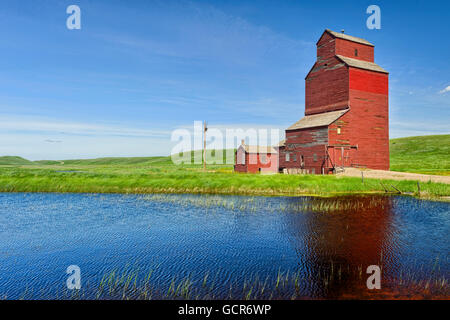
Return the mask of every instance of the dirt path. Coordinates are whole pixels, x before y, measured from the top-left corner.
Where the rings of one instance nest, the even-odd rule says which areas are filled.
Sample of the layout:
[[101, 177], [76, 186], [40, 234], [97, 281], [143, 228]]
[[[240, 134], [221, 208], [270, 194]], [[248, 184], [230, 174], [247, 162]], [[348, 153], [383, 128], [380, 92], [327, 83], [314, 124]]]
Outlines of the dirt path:
[[416, 180], [424, 182], [430, 181], [435, 182], [450, 184], [450, 176], [431, 175], [411, 173], [391, 171], [379, 170], [365, 169], [349, 168], [345, 168], [345, 171], [337, 174], [339, 176], [361, 177], [361, 173], [363, 170], [365, 178], [384, 179], [401, 180]]

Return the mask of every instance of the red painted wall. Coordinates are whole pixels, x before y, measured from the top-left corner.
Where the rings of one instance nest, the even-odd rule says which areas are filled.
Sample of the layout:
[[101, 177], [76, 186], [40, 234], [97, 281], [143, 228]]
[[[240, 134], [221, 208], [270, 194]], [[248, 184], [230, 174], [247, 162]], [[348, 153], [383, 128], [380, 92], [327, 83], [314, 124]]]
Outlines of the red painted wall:
[[266, 154], [266, 162], [262, 162], [262, 154], [249, 153], [245, 152], [245, 164], [239, 164], [237, 163], [239, 148], [236, 153], [234, 170], [237, 172], [246, 172], [250, 173], [269, 172], [278, 172], [278, 154]]
[[[349, 69], [334, 55], [341, 55], [361, 60], [374, 62], [374, 47], [342, 39], [336, 38], [325, 32], [317, 44], [317, 60], [313, 67], [305, 79], [305, 115], [308, 115], [337, 110], [344, 109], [349, 105], [349, 90], [351, 75], [349, 75]], [[380, 81], [373, 81], [369, 84], [360, 83], [360, 86], [364, 86], [370, 90], [370, 85], [374, 84], [379, 85]], [[361, 77], [355, 73], [353, 79]], [[358, 56], [355, 56], [355, 49], [358, 49]], [[361, 87], [359, 90], [368, 90]], [[354, 81], [354, 86], [359, 84]], [[381, 90], [384, 88], [376, 88]]]
[[317, 61], [325, 60], [331, 58], [335, 57], [335, 38], [333, 37], [328, 33], [324, 33], [317, 43]]
[[[374, 47], [367, 45], [354, 42], [338, 38], [335, 38], [335, 54], [344, 56], [356, 59], [365, 61], [374, 62]], [[356, 57], [355, 54], [355, 48], [358, 52]]]
[[350, 68], [349, 73], [349, 86], [350, 90], [355, 90], [375, 93], [379, 94], [388, 95], [388, 75], [384, 73], [381, 73], [365, 70], [353, 68]]
[[[335, 38], [328, 33], [324, 33], [320, 40], [318, 41], [317, 46], [317, 61], [325, 60], [333, 57], [336, 55], [342, 55], [348, 57], [365, 61], [374, 62], [374, 47], [372, 46], [359, 43], [339, 38]], [[355, 56], [355, 49], [358, 49], [358, 54], [359, 55]]]
[[[234, 171], [239, 172], [247, 172], [247, 166], [248, 160], [244, 150], [242, 147], [240, 147], [236, 150], [235, 155], [235, 162]], [[240, 164], [241, 160], [240, 160], [242, 156], [245, 156], [245, 164]]]
[[[286, 131], [286, 140], [285, 144], [286, 146], [282, 152], [280, 152], [280, 168], [301, 168], [301, 156], [303, 155], [304, 164], [303, 168], [309, 170], [309, 174], [313, 172], [318, 174], [322, 173], [322, 167], [327, 164], [325, 162], [325, 152], [328, 141], [328, 131], [327, 127], [320, 127], [318, 128], [302, 129], [298, 130]], [[290, 152], [290, 161], [286, 161], [286, 153]], [[293, 160], [294, 153], [296, 156], [296, 161]]]
[[329, 111], [333, 111], [347, 108], [349, 97], [349, 82], [348, 69], [341, 61], [334, 57], [320, 62], [318, 61], [315, 66], [308, 75], [305, 80], [305, 115], [309, 115]]
[[[350, 110], [334, 123], [329, 126], [329, 145], [339, 145], [346, 144], [354, 146], [358, 146], [358, 150], [348, 149], [344, 150], [344, 159], [342, 159], [342, 153], [340, 148], [329, 149], [330, 156], [335, 163], [339, 165], [350, 166], [362, 166], [375, 169], [389, 170], [389, 142], [388, 93], [388, 74], [350, 68], [350, 79], [349, 83], [350, 89]], [[341, 127], [341, 134], [337, 134], [337, 127]]]

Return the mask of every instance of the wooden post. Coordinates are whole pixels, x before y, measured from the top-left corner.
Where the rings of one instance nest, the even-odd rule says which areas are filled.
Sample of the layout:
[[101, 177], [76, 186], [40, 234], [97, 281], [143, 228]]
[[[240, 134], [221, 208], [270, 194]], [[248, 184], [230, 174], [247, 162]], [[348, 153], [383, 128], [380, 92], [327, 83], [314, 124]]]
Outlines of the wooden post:
[[420, 191], [421, 193], [420, 187], [420, 183], [421, 182], [417, 181], [418, 193], [419, 197], [420, 195]]
[[364, 178], [363, 171], [361, 171], [362, 184], [363, 182], [364, 184]]
[[203, 170], [206, 171], [206, 139], [207, 125], [205, 120], [204, 122], [204, 126], [203, 130], [204, 132], [203, 136], [204, 140], [203, 151]]

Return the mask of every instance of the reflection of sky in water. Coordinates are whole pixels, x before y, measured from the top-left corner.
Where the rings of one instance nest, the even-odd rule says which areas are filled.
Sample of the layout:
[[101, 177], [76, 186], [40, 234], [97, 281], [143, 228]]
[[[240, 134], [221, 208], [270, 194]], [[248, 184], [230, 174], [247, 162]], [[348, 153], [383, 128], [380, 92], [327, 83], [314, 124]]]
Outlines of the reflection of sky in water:
[[[150, 269], [155, 269], [152, 279], [163, 290], [174, 276], [181, 277], [189, 275], [200, 280], [206, 272], [215, 276], [217, 295], [232, 283], [241, 283], [250, 277], [275, 278], [279, 270], [300, 274], [300, 295], [314, 297], [327, 297], [347, 288], [360, 285], [361, 280], [350, 271], [373, 264], [382, 264], [384, 278], [397, 277], [403, 274], [413, 274], [418, 279], [426, 279], [431, 273], [448, 274], [449, 224], [449, 204], [402, 197], [367, 197], [332, 199], [316, 199], [304, 197], [264, 197], [165, 195], [147, 195], [27, 194], [0, 194], [0, 297], [19, 298], [25, 291], [31, 296], [40, 297], [42, 287], [50, 297], [65, 289], [66, 269], [68, 265], [75, 264], [81, 266], [83, 286], [96, 285], [104, 275], [114, 270], [132, 269], [145, 276]], [[340, 269], [345, 287], [325, 287], [320, 279], [320, 273]]]

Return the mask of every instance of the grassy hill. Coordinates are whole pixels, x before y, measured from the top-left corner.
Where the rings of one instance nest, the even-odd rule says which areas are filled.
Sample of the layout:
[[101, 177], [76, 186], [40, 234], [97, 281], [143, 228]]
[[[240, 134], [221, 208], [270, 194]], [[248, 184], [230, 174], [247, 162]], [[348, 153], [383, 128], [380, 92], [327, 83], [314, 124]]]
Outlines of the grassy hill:
[[0, 165], [32, 165], [33, 163], [33, 162], [28, 160], [21, 157], [15, 156], [1, 156], [0, 159]]
[[[56, 160], [44, 160], [28, 162], [41, 165], [76, 166], [148, 166], [171, 165], [173, 164], [170, 156], [156, 156], [154, 157], [110, 157], [91, 159], [77, 159], [54, 161]], [[202, 159], [202, 150], [190, 151], [191, 161], [193, 164], [195, 155], [198, 159]], [[222, 152], [223, 164], [226, 160], [226, 153]], [[213, 149], [211, 152], [213, 157], [215, 156], [215, 152]], [[234, 162], [234, 150], [231, 150], [233, 157]], [[207, 158], [211, 157], [208, 153]]]
[[392, 171], [397, 171], [429, 174], [446, 175], [450, 175], [450, 135], [431, 135], [429, 136], [421, 136], [392, 139], [390, 141], [390, 158], [391, 160], [390, 167]]
[[171, 159], [168, 157], [164, 157], [160, 156], [158, 157], [113, 157], [90, 159], [67, 160], [63, 160], [61, 164], [68, 165], [88, 165], [101, 166], [140, 165], [150, 165], [160, 163], [166, 163]]
[[[430, 136], [420, 136], [394, 139], [390, 140], [390, 160], [391, 170], [396, 171], [431, 174], [446, 175], [450, 175], [450, 135], [432, 135]], [[165, 167], [173, 165], [170, 157], [159, 156], [157, 157], [115, 157], [91, 159], [81, 159], [54, 161], [55, 160], [30, 161], [19, 157], [7, 156], [5, 157], [0, 157], [0, 165], [31, 165], [36, 166], [81, 167], [85, 166], [94, 167], [128, 167], [132, 168], [159, 167]], [[193, 161], [195, 155], [201, 159], [201, 151], [191, 151], [191, 158]], [[225, 166], [231, 170], [231, 165]], [[192, 167], [201, 167], [198, 164]], [[224, 164], [225, 162], [225, 153], [224, 155]]]

